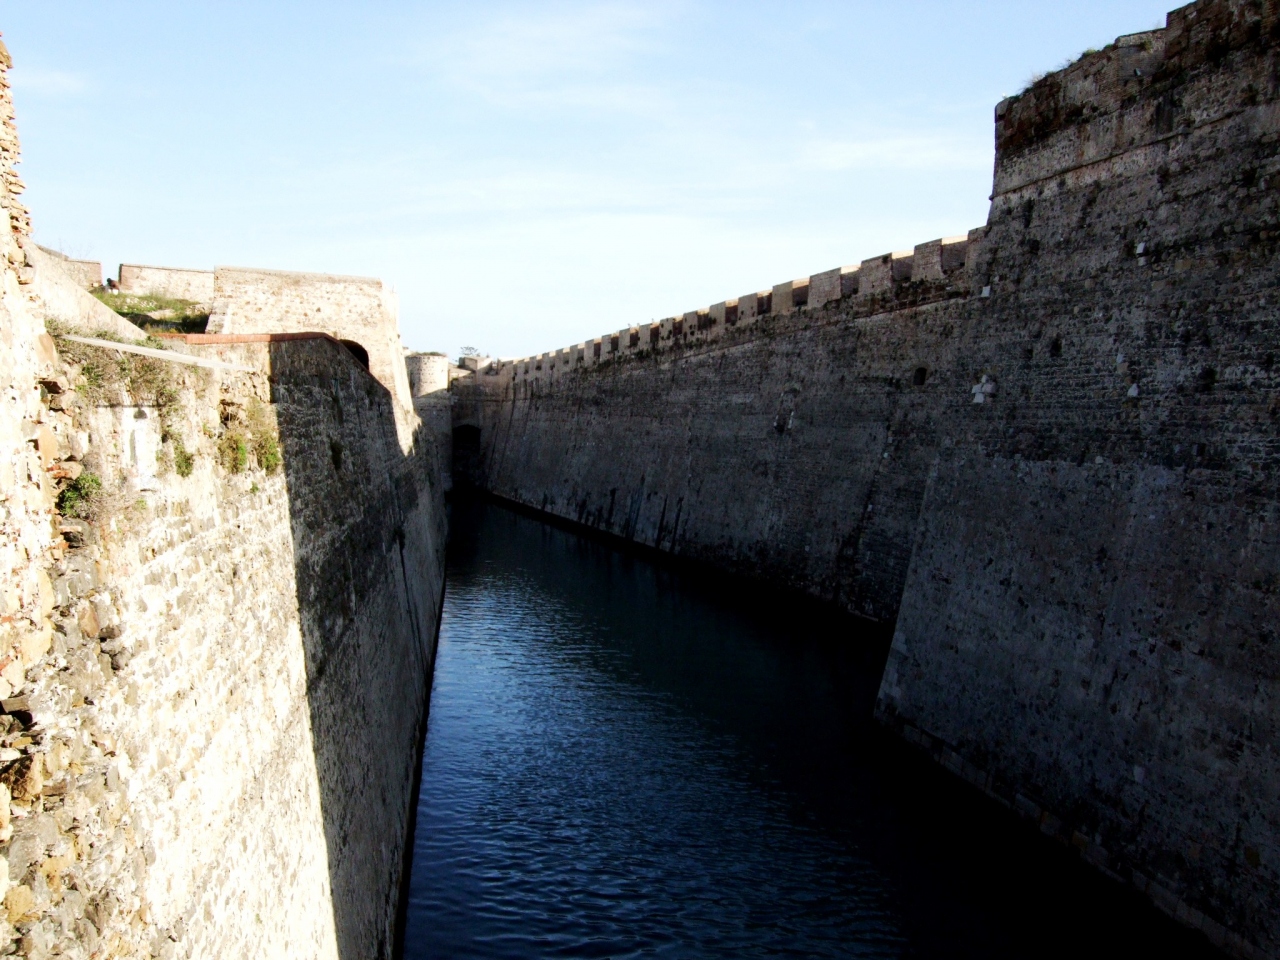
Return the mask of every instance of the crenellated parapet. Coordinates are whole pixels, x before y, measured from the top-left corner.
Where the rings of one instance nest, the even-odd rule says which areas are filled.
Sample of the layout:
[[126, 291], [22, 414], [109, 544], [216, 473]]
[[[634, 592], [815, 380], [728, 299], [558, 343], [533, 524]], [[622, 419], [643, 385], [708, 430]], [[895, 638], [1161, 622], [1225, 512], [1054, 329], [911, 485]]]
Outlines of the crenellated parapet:
[[967, 234], [921, 243], [912, 250], [889, 253], [801, 278], [649, 324], [628, 327], [570, 347], [520, 359], [495, 361], [482, 372], [487, 377], [498, 377], [498, 384], [538, 382], [609, 363], [698, 349], [722, 341], [740, 341], [768, 335], [782, 324], [798, 318], [869, 316], [945, 299], [982, 295], [982, 285], [976, 283], [979, 249], [986, 229], [980, 227]]
[[[603, 364], [694, 349], [728, 338], [737, 341], [765, 335], [796, 318], [873, 316], [938, 300], [990, 295], [993, 281], [980, 268], [979, 250], [990, 225], [1043, 194], [1178, 162], [1168, 154], [1178, 137], [1209, 127], [1239, 112], [1240, 92], [1222, 67], [1233, 58], [1270, 56], [1280, 32], [1280, 1], [1201, 0], [1168, 13], [1165, 28], [1122, 36], [1101, 50], [1088, 52], [1069, 66], [1040, 78], [1021, 94], [1003, 100], [995, 109], [996, 160], [989, 226], [786, 282], [653, 323], [633, 326], [555, 351], [493, 364], [483, 372], [500, 384], [544, 381]], [[1268, 118], [1257, 132], [1261, 136], [1276, 136], [1280, 122]], [[1215, 72], [1225, 79], [1208, 83], [1190, 83], [1198, 74]]]

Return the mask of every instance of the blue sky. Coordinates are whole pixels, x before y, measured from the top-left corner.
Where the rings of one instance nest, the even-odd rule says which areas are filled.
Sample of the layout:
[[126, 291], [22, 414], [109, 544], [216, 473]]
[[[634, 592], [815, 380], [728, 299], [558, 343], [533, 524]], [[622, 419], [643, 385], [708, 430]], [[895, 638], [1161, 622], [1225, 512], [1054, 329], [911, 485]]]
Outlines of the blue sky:
[[555, 348], [980, 225], [986, 220], [992, 161], [992, 108], [999, 99], [1092, 46], [1164, 23], [1168, 0], [925, 2], [654, 0], [643, 2], [105, 2], [3, 0], [0, 27], [15, 62], [12, 78], [24, 153], [23, 172], [38, 241], [84, 258], [207, 268], [223, 264], [381, 276], [400, 294], [402, 334], [408, 346], [456, 353], [463, 344], [513, 357]]

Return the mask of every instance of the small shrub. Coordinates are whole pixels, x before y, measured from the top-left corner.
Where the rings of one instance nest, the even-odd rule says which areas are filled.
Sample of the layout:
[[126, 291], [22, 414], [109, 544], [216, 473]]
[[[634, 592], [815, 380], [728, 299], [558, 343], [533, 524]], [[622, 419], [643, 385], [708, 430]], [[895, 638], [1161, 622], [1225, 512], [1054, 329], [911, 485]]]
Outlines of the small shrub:
[[223, 436], [218, 445], [218, 461], [227, 471], [233, 474], [239, 474], [247, 468], [249, 462], [250, 450], [244, 434], [237, 432], [230, 432]]
[[282, 459], [277, 430], [267, 406], [254, 398], [249, 404], [246, 417], [253, 439], [253, 452], [258, 466], [268, 474], [273, 473], [282, 465]]
[[175, 437], [173, 441], [174, 453], [174, 469], [179, 476], [184, 478], [190, 476], [194, 468], [194, 455], [188, 451], [181, 437]]
[[59, 495], [57, 502], [58, 509], [64, 516], [80, 519], [90, 519], [96, 512], [103, 495], [102, 481], [93, 473], [85, 472], [69, 484]]
[[282, 463], [282, 457], [279, 444], [275, 437], [269, 434], [256, 436], [254, 440], [254, 453], [258, 466], [267, 473], [271, 474], [278, 470]]

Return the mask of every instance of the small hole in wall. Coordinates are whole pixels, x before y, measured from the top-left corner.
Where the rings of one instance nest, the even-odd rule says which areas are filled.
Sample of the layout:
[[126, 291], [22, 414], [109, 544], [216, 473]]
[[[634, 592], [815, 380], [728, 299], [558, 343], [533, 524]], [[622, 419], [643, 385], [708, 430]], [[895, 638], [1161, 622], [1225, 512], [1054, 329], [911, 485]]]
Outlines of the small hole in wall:
[[1062, 343], [1060, 337], [1054, 337], [1050, 345], [1049, 352], [1051, 357], [1060, 357], [1062, 353]]
[[335, 439], [331, 439], [329, 444], [330, 448], [331, 458], [335, 471], [340, 470], [342, 465], [343, 451], [343, 447], [341, 443]]
[[912, 380], [913, 385], [918, 386], [923, 386], [926, 382], [928, 374], [927, 368], [923, 367], [917, 367], [914, 372]]

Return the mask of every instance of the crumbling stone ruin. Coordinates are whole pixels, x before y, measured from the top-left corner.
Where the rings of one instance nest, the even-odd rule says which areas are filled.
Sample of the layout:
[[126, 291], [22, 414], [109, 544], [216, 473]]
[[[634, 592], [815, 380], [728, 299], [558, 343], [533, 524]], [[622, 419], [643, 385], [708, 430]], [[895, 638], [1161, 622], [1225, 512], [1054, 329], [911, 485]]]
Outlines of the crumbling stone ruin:
[[1169, 13], [1166, 28], [1120, 38], [995, 107], [997, 159], [989, 221], [969, 234], [883, 255], [539, 356], [493, 363], [457, 384], [458, 471], [495, 495], [645, 546], [805, 590], [895, 630], [877, 711], [884, 724], [1093, 864], [1235, 955], [1280, 957], [1280, 708], [1277, 704], [1280, 540], [1276, 430], [1280, 407], [1280, 6], [1270, 0], [1202, 0]]

